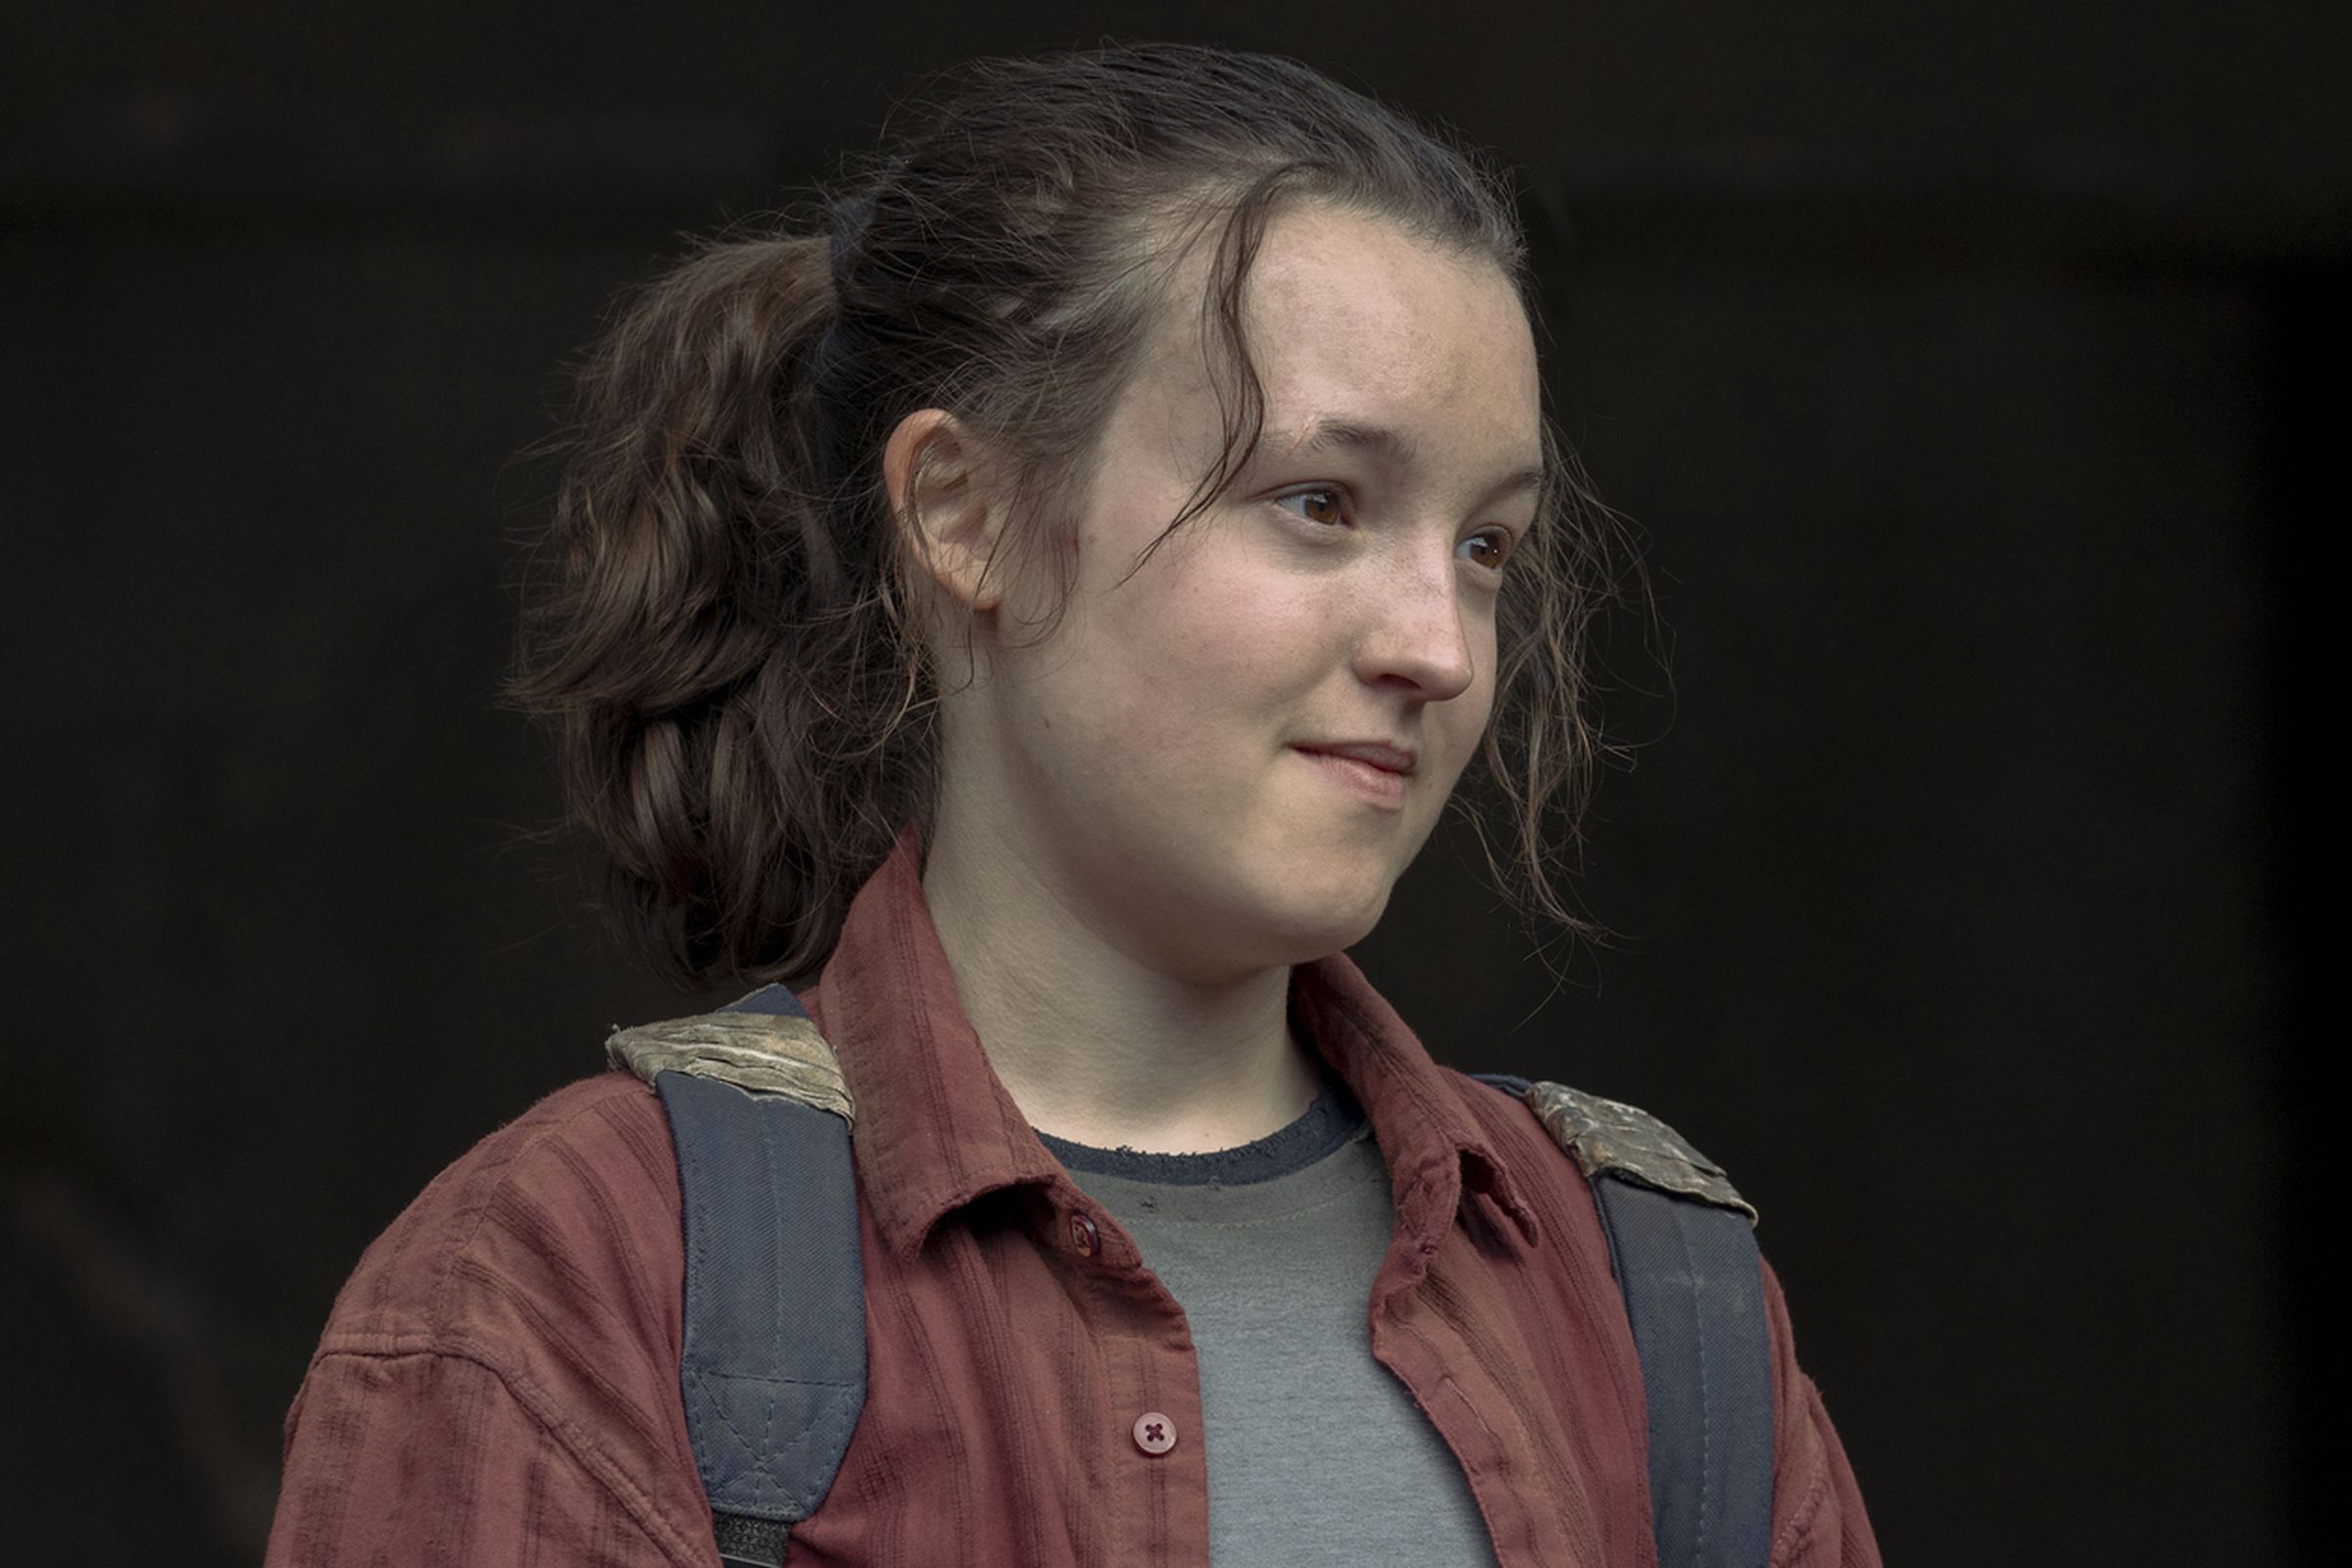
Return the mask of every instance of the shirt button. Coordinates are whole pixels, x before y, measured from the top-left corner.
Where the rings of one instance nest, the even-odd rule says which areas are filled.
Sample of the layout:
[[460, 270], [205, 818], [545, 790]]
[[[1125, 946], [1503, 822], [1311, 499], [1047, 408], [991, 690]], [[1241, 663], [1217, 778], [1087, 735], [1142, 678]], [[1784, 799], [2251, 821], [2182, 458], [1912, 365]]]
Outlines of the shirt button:
[[1068, 1230], [1071, 1246], [1080, 1255], [1090, 1257], [1096, 1254], [1099, 1247], [1098, 1229], [1093, 1221], [1083, 1213], [1073, 1212], [1069, 1215]]
[[1175, 1445], [1176, 1439], [1172, 1421], [1162, 1412], [1147, 1411], [1136, 1420], [1133, 1429], [1134, 1440], [1139, 1448], [1147, 1454], [1157, 1455], [1169, 1451]]

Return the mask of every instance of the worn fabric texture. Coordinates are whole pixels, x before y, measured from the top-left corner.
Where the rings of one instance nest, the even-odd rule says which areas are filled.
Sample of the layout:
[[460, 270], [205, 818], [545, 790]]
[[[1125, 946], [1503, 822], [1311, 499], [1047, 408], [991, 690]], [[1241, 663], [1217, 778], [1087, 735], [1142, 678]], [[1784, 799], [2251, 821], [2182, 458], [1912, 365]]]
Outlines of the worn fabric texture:
[[[912, 829], [855, 901], [835, 955], [802, 1001], [839, 1059], [858, 1115], [855, 1138], [870, 1355], [868, 1400], [832, 1492], [794, 1537], [792, 1563], [834, 1565], [1206, 1565], [1211, 1546], [1200, 1369], [1185, 1316], [1125, 1229], [1047, 1151], [987, 1064], [924, 906]], [[390, 1564], [698, 1565], [718, 1560], [678, 1394], [683, 1275], [677, 1171], [660, 1102], [633, 1075], [612, 1071], [562, 1088], [456, 1161], [370, 1246], [338, 1299], [285, 1425], [284, 1478], [267, 1561], [274, 1568]], [[1652, 1566], [1639, 1363], [1586, 1179], [1525, 1105], [1438, 1064], [1345, 954], [1293, 970], [1293, 1016], [1364, 1109], [1388, 1168], [1395, 1227], [1356, 1316], [1373, 1358], [1400, 1381], [1457, 1461], [1501, 1568]], [[1777, 1451], [1771, 1562], [1816, 1568], [1879, 1562], [1857, 1487], [1815, 1386], [1796, 1367], [1782, 1291], [1767, 1268]]]

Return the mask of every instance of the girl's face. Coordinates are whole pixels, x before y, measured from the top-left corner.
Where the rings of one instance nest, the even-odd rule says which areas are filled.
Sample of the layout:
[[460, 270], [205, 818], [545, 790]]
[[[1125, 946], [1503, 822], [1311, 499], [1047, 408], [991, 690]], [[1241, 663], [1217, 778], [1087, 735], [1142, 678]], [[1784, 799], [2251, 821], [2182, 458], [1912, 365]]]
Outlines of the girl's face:
[[[1171, 310], [1108, 420], [1076, 527], [1077, 582], [1060, 628], [1034, 650], [989, 644], [981, 682], [946, 714], [949, 791], [1082, 927], [1160, 972], [1207, 985], [1336, 952], [1371, 931], [1481, 739], [1493, 707], [1497, 600], [1535, 513], [1541, 453], [1538, 368], [1530, 325], [1506, 278], [1491, 262], [1433, 248], [1385, 221], [1307, 204], [1270, 223], [1244, 299], [1246, 327], [1266, 392], [1264, 436], [1250, 467], [1122, 584], [1117, 580], [1186, 504], [1221, 450], [1221, 416], [1193, 309]], [[1413, 758], [1402, 775], [1314, 756], [1311, 748], [1382, 742]], [[1038, 617], [1047, 601], [1015, 593], [1004, 612]], [[1198, 299], [1200, 261], [1175, 297]]]

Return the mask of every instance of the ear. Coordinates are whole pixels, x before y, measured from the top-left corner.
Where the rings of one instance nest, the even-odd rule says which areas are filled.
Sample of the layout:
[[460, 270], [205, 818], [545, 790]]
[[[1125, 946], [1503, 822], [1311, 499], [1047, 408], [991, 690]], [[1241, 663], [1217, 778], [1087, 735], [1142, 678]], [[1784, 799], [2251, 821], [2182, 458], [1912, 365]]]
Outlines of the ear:
[[1004, 598], [1001, 576], [982, 580], [1004, 531], [1005, 507], [988, 455], [965, 425], [945, 410], [925, 409], [906, 415], [892, 431], [883, 454], [883, 473], [892, 514], [914, 532], [919, 556], [952, 602], [978, 611], [996, 610]]

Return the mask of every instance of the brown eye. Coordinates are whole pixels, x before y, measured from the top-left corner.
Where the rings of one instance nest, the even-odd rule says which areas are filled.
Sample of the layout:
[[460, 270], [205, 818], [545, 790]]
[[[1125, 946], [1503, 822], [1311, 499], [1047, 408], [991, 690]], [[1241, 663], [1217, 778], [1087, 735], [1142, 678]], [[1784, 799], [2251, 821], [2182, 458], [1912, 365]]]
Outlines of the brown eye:
[[1507, 532], [1492, 531], [1474, 536], [1464, 544], [1485, 547], [1489, 554], [1478, 563], [1492, 570], [1499, 570], [1510, 555], [1513, 541]]
[[1299, 515], [1309, 522], [1332, 526], [1344, 525], [1347, 520], [1341, 492], [1335, 489], [1319, 489], [1295, 493], [1277, 500], [1276, 505], [1300, 504]]

